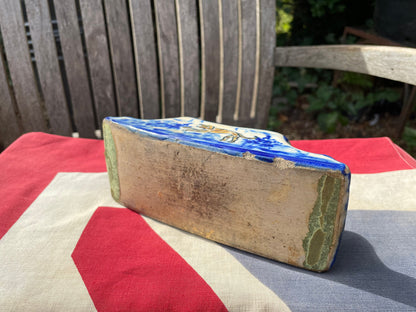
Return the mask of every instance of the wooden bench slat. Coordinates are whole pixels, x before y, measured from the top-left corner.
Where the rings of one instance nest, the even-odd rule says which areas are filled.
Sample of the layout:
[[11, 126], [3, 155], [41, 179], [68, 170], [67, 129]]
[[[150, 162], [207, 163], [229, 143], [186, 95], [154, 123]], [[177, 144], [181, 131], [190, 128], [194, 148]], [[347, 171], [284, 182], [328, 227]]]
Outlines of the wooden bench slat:
[[192, 0], [177, 0], [176, 2], [178, 15], [178, 36], [180, 47], [180, 56], [181, 86], [181, 116], [199, 117], [200, 85], [200, 61], [198, 33], [198, 18], [196, 1]]
[[131, 38], [127, 6], [125, 1], [120, 1], [104, 0], [107, 24], [112, 62], [116, 97], [118, 105], [118, 114], [127, 116], [138, 117], [138, 97], [136, 80], [135, 76], [134, 59]]
[[130, 5], [130, 11], [132, 23], [134, 47], [136, 64], [137, 79], [140, 104], [140, 114], [141, 118], [160, 118], [160, 92], [159, 85], [157, 61], [156, 57], [157, 53], [155, 39], [155, 30], [152, 19], [152, 10], [150, 0], [144, 0], [142, 1], [129, 1]]
[[156, 25], [158, 41], [159, 70], [161, 90], [162, 116], [163, 118], [168, 117], [179, 117], [181, 112], [180, 95], [180, 86], [179, 63], [177, 26], [174, 1], [155, 1]]
[[276, 11], [276, 0], [260, 0], [260, 40], [261, 44], [260, 51], [259, 76], [257, 102], [256, 108], [255, 127], [258, 128], [266, 128], [267, 126], [269, 111], [271, 102], [274, 76], [275, 67], [274, 66], [274, 50], [276, 43], [275, 37]]
[[254, 1], [252, 0], [241, 0], [242, 41], [242, 55], [241, 88], [240, 103], [238, 119], [245, 120], [249, 119], [252, 104], [253, 94], [253, 90], [256, 72], [256, 39], [257, 33], [256, 10], [256, 5], [259, 0]]
[[218, 108], [220, 85], [220, 43], [218, 1], [209, 1], [199, 0], [200, 19], [201, 39], [201, 62], [202, 66], [201, 71], [202, 78], [201, 113], [201, 118], [210, 121], [215, 121], [218, 113]]
[[93, 112], [93, 108], [86, 66], [82, 45], [75, 2], [71, 1], [60, 0], [54, 2], [57, 20], [65, 66], [66, 75], [68, 83], [74, 120], [78, 132], [81, 137], [95, 137], [95, 120]]
[[23, 18], [22, 10], [20, 1], [10, 0], [4, 0], [0, 2], [0, 25], [2, 33], [4, 46], [11, 78], [13, 85], [13, 89], [18, 108], [22, 119], [23, 129], [25, 132], [34, 131], [47, 131], [47, 126], [42, 109], [40, 96], [37, 89], [35, 75], [32, 66]]
[[410, 84], [416, 85], [416, 76], [413, 69], [416, 63], [416, 49], [412, 48], [382, 46], [360, 45], [323, 45], [319, 46], [279, 47], [275, 48], [275, 54], [274, 65], [288, 67], [301, 67], [322, 68], [349, 71], [362, 73], [394, 80]]
[[224, 70], [223, 74], [224, 86], [223, 98], [222, 121], [226, 124], [231, 124], [235, 123], [234, 118], [238, 86], [239, 38], [238, 5], [238, 0], [231, 0], [222, 2], [223, 31], [224, 59]]
[[44, 101], [52, 134], [53, 133], [63, 135], [71, 135], [73, 131], [71, 126], [70, 117], [66, 101], [55, 42], [51, 21], [51, 17], [47, 0], [27, 0], [25, 2], [28, 19], [38, 73]]
[[[3, 58], [0, 54], [0, 126], [0, 153], [3, 147], [4, 149], [22, 134], [21, 129], [19, 125], [19, 122], [15, 113], [12, 99], [11, 97], [7, 79], [7, 77], [3, 62]], [[0, 44], [0, 52], [2, 48]]]
[[101, 127], [101, 121], [107, 116], [112, 116], [116, 115], [116, 109], [109, 52], [102, 4], [101, 0], [81, 0], [80, 5], [82, 17], [85, 36], [85, 40], [87, 51], [92, 87], [94, 103], [99, 126]]

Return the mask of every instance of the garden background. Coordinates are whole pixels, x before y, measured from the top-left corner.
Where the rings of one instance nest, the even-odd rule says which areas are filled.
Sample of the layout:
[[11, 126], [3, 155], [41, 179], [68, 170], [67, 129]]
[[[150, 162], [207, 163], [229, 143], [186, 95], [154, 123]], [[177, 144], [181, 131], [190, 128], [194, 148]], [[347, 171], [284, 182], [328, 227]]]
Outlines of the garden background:
[[[402, 132], [398, 133], [399, 123], [405, 89], [404, 84], [362, 74], [325, 70], [297, 68], [276, 68], [273, 95], [268, 128], [286, 135], [289, 140], [300, 139], [311, 139], [377, 137], [387, 136], [391, 138], [414, 157], [416, 157], [416, 117], [413, 100], [413, 110], [409, 116]], [[277, 46], [353, 43], [360, 43], [361, 38], [351, 35], [343, 36], [345, 27], [351, 26], [367, 33], [381, 36], [404, 46], [416, 47], [416, 19], [411, 15], [416, 9], [416, 2], [403, 0], [398, 1], [390, 0], [277, 0], [277, 13], [276, 36]]]

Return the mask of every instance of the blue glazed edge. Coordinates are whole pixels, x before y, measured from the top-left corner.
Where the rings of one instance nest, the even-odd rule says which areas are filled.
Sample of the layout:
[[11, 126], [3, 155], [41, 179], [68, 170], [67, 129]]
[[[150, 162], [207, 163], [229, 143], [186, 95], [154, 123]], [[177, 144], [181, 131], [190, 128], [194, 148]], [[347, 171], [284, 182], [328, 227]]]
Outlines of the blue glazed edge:
[[[339, 171], [345, 176], [349, 176], [349, 171], [344, 163], [339, 162], [328, 156], [306, 152], [295, 148], [291, 146], [283, 135], [270, 131], [237, 127], [232, 127], [208, 122], [198, 119], [186, 117], [163, 119], [155, 119], [149, 120], [126, 117], [107, 117], [104, 119], [124, 127], [130, 131], [160, 140], [164, 140], [178, 143], [220, 153], [241, 157], [247, 152], [253, 155], [257, 160], [265, 162], [272, 163], [275, 158], [281, 158], [294, 163], [296, 167], [303, 167]], [[228, 133], [215, 133], [200, 127], [214, 127], [220, 131], [223, 129], [228, 131]]]

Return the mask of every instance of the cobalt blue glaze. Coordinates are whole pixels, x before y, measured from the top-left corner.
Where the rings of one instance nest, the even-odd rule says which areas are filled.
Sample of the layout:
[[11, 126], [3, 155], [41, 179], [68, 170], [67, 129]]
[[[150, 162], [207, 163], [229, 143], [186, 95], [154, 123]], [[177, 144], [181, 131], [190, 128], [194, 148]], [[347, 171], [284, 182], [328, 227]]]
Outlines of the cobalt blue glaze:
[[251, 153], [257, 160], [271, 163], [276, 158], [281, 158], [293, 162], [295, 166], [322, 169], [341, 171], [344, 175], [349, 175], [346, 165], [335, 160], [328, 156], [315, 154], [299, 150], [291, 146], [283, 135], [270, 131], [227, 126], [187, 117], [148, 120], [125, 117], [106, 117], [107, 120], [125, 127], [132, 132], [137, 132], [141, 134], [161, 140], [165, 140], [225, 154], [241, 157], [247, 152]]

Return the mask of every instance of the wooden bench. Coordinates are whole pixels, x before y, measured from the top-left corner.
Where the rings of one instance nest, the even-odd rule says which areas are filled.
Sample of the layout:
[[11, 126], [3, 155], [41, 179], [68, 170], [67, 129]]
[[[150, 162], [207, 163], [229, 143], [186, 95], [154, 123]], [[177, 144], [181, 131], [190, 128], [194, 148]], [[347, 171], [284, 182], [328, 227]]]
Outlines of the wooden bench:
[[395, 47], [359, 46], [275, 47], [275, 0], [170, 0], [131, 0], [127, 1], [93, 0], [66, 1], [62, 0], [1, 0], [0, 5], [0, 104], [0, 146], [6, 147], [24, 132], [41, 131], [70, 136], [75, 133], [82, 137], [95, 137], [105, 116], [129, 116], [143, 118], [161, 118], [179, 116], [199, 117], [207, 120], [242, 126], [265, 128], [267, 121], [275, 66], [291, 66], [318, 67], [363, 72], [416, 85], [414, 66], [416, 62], [415, 49]]

